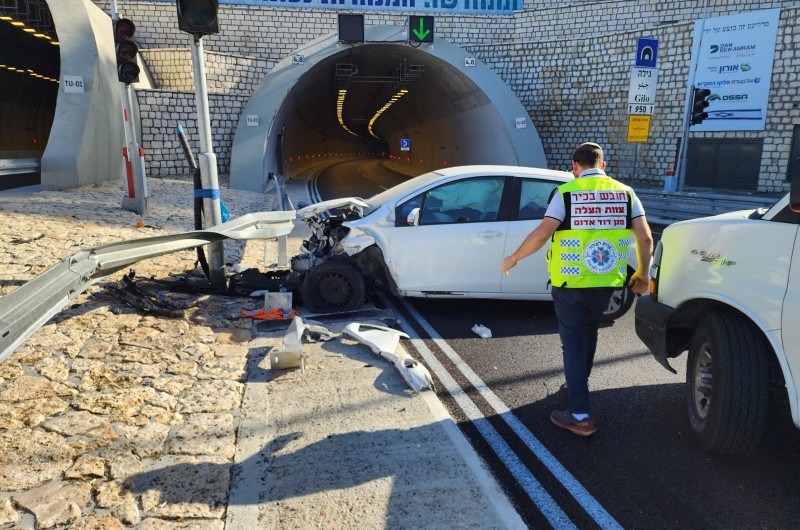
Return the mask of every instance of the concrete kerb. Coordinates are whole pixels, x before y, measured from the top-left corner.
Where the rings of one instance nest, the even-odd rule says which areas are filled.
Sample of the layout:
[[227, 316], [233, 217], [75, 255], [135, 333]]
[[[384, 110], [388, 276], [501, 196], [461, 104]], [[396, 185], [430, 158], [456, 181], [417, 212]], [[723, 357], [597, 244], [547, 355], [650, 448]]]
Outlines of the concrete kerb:
[[[323, 527], [348, 528], [526, 528], [523, 522], [433, 391], [415, 395], [391, 364], [371, 352], [368, 347], [347, 338], [302, 345], [308, 360], [304, 373], [297, 369], [271, 372], [267, 352], [280, 345], [284, 332], [255, 333], [251, 341], [246, 386], [243, 399], [226, 524], [226, 529]], [[308, 181], [301, 179], [287, 181], [286, 191], [295, 206], [300, 201], [309, 201]], [[299, 219], [289, 238], [289, 256], [296, 254], [309, 229]], [[264, 250], [264, 267], [277, 262], [277, 245], [267, 244]], [[333, 331], [340, 332], [347, 322], [325, 324]]]

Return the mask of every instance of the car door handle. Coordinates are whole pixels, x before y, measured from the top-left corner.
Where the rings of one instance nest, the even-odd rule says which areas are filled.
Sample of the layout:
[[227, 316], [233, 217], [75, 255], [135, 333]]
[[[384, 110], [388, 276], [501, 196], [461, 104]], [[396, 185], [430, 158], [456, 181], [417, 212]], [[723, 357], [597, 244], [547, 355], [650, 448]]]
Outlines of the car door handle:
[[486, 238], [486, 239], [499, 237], [503, 235], [503, 233], [498, 231], [485, 231], [481, 233], [480, 232], [479, 237]]

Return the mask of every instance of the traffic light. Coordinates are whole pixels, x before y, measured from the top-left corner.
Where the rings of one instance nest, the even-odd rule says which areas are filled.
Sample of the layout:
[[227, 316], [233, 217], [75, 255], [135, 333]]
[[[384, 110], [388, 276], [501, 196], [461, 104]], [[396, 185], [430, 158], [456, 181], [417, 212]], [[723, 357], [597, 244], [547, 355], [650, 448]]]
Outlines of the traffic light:
[[691, 125], [696, 125], [700, 124], [709, 117], [708, 113], [704, 110], [709, 106], [709, 102], [705, 99], [710, 96], [711, 92], [708, 88], [702, 89], [695, 88], [693, 92], [693, 101], [691, 113]]
[[178, 18], [179, 30], [187, 32], [199, 37], [211, 34], [215, 34], [219, 32], [219, 27], [217, 15], [218, 11], [218, 0], [176, 0]]
[[127, 84], [138, 81], [138, 76], [140, 72], [136, 57], [138, 52], [138, 46], [134, 40], [135, 26], [133, 22], [128, 19], [122, 18], [113, 22], [113, 26], [118, 78], [120, 82]]
[[409, 17], [409, 41], [419, 43], [433, 43], [434, 39], [434, 16], [419, 16], [413, 15]]

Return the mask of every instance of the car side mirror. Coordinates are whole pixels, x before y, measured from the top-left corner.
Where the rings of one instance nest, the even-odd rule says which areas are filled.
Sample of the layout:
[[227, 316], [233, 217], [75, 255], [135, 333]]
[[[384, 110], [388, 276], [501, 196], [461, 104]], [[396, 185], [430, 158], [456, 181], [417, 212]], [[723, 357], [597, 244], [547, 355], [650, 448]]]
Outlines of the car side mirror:
[[420, 208], [413, 208], [409, 213], [406, 220], [409, 226], [419, 226]]

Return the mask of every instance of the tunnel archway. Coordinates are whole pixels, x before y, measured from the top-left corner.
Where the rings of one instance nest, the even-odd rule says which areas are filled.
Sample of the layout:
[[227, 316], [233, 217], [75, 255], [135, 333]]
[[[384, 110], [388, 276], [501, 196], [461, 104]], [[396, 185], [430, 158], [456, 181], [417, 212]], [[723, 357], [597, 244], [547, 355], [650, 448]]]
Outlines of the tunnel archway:
[[6, 4], [0, 12], [0, 190], [40, 183], [40, 161], [47, 145], [55, 114], [60, 74], [60, 52], [58, 38], [50, 9], [44, 0], [31, 0]]
[[337, 35], [331, 34], [310, 43], [282, 61], [267, 75], [251, 97], [242, 114], [234, 137], [231, 167], [231, 187], [263, 192], [270, 171], [291, 176], [315, 165], [323, 165], [334, 160], [358, 157], [384, 157], [399, 170], [414, 174], [445, 166], [485, 163], [546, 167], [547, 163], [539, 136], [524, 108], [508, 86], [491, 70], [462, 49], [446, 41], [438, 40], [431, 46], [414, 47], [406, 44], [404, 28], [389, 26], [366, 26], [364, 43], [350, 44], [338, 42]]

